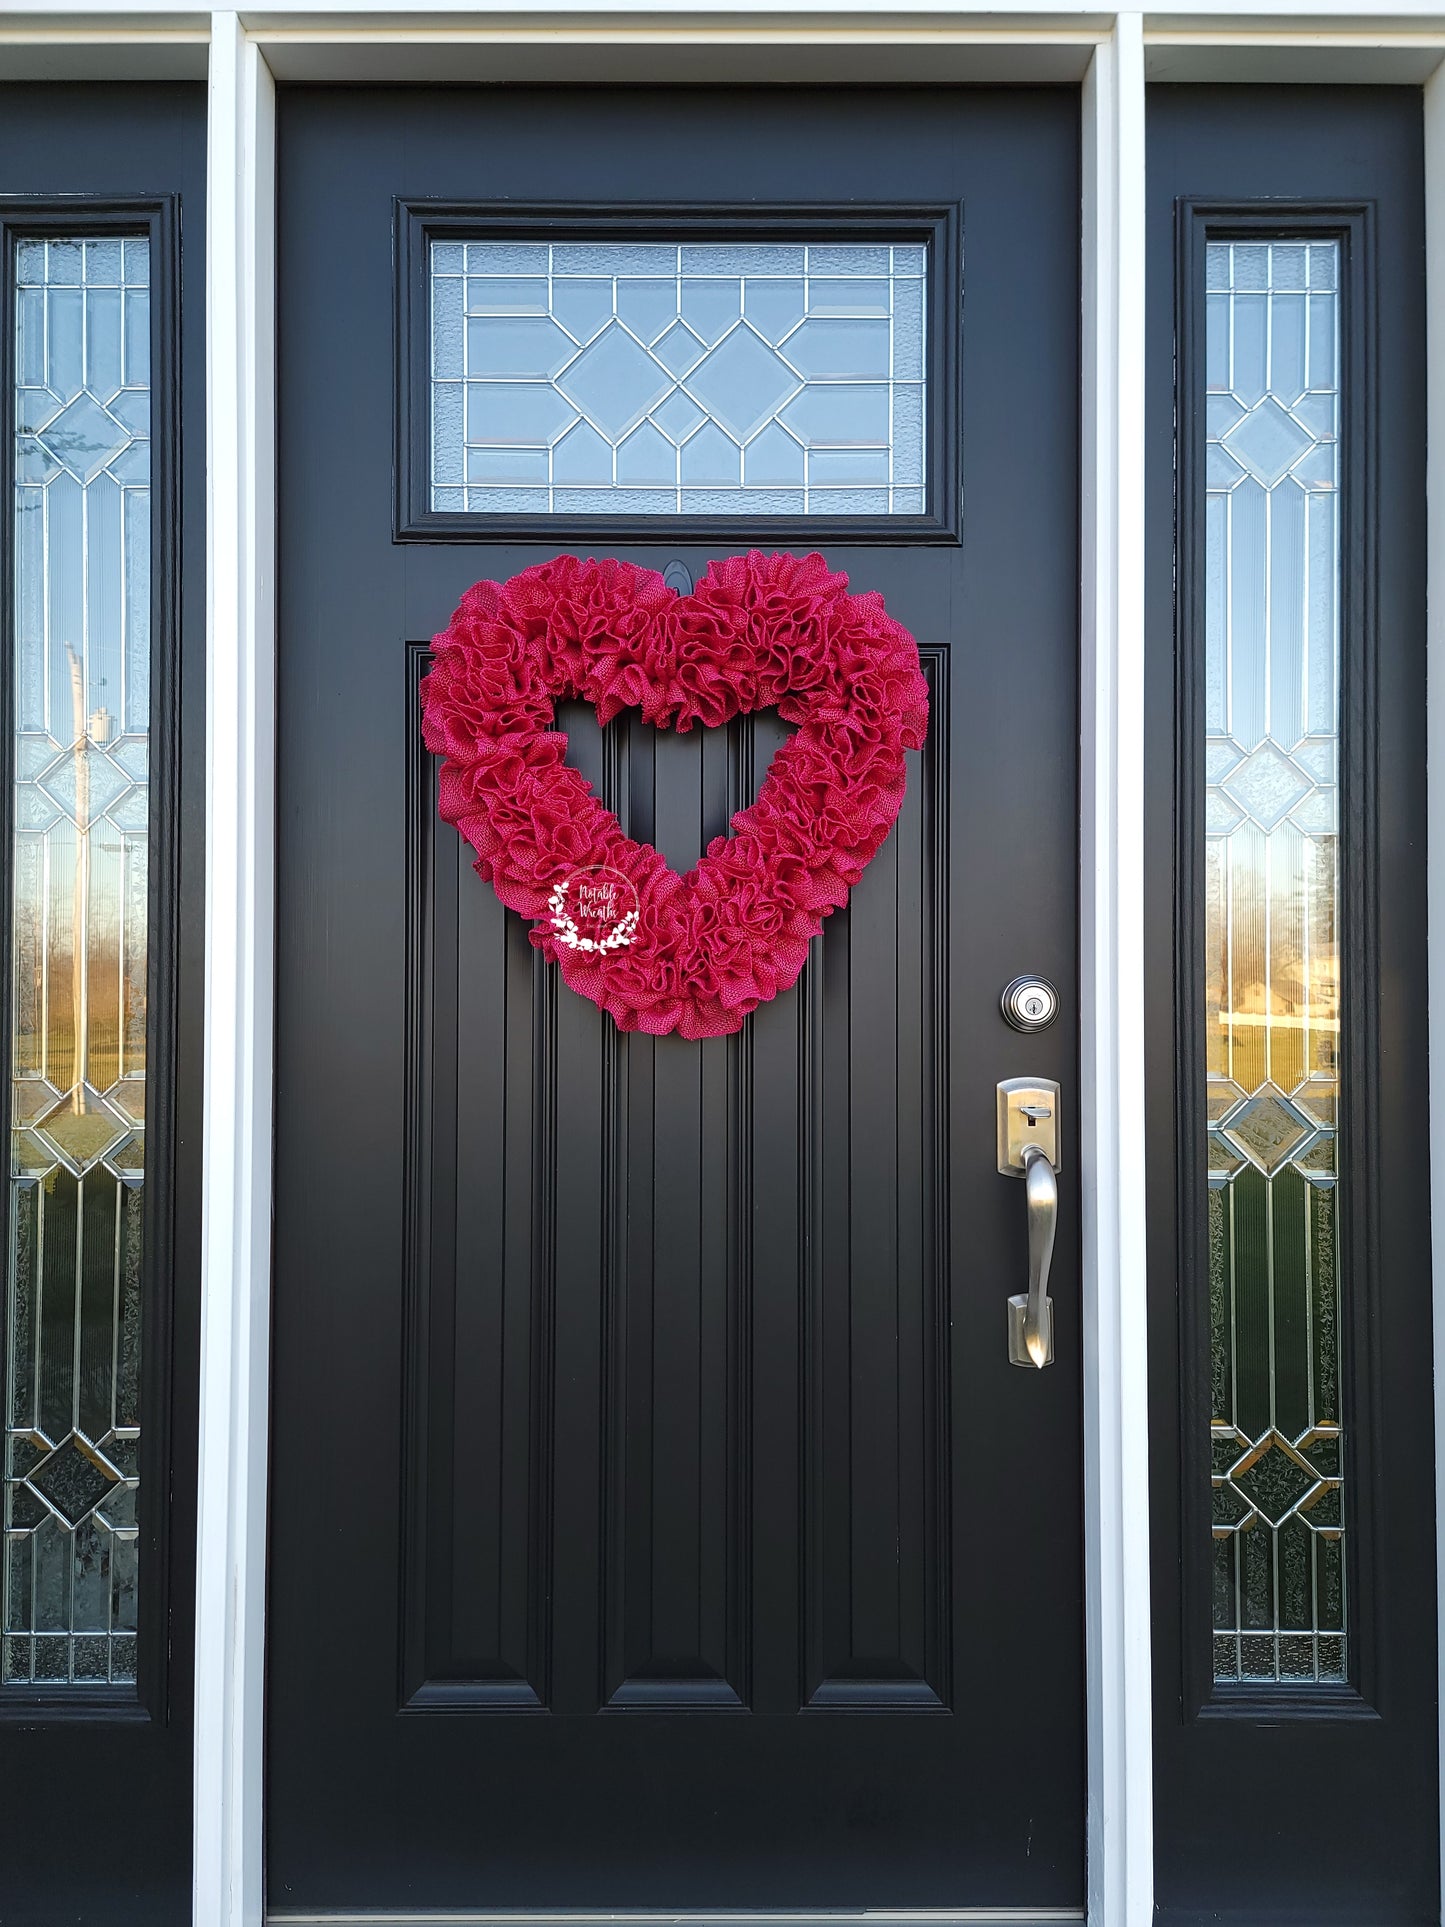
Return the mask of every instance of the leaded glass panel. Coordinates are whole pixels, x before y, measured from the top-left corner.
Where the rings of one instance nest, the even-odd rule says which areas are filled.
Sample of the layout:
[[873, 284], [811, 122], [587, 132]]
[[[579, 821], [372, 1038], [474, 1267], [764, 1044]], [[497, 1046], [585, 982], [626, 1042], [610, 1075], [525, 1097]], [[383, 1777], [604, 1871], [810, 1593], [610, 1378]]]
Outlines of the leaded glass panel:
[[149, 244], [143, 237], [21, 238], [16, 245], [14, 557], [11, 1134], [5, 1360], [3, 1682], [12, 1685], [118, 1684], [136, 1680], [142, 1218], [145, 1163], [148, 916], [148, 758], [151, 595]]
[[926, 250], [923, 245], [696, 244], [433, 241], [430, 248], [432, 510], [487, 513], [920, 515], [925, 510]]
[[1214, 1672], [1219, 1681], [1281, 1682], [1340, 1681], [1347, 1677], [1337, 1201], [1340, 1013], [1339, 872], [1340, 457], [1339, 244], [1277, 240], [1210, 243], [1207, 249], [1207, 420], [1205, 550], [1205, 963], [1214, 1550]]

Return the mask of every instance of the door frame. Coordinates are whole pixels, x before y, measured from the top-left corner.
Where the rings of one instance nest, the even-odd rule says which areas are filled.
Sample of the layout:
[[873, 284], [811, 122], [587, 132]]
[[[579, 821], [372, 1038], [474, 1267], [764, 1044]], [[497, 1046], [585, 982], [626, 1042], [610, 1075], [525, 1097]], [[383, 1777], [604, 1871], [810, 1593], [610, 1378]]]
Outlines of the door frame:
[[[271, 1208], [275, 707], [275, 87], [277, 81], [781, 79], [1080, 82], [1082, 88], [1081, 1159], [1083, 1220], [1088, 1857], [1090, 1927], [1147, 1927], [1153, 1915], [1144, 1200], [1134, 1122], [1144, 1115], [1144, 117], [1146, 80], [1376, 81], [1424, 86], [1431, 452], [1445, 449], [1445, 10], [1393, 0], [1389, 29], [1350, 0], [1276, 0], [1255, 14], [1225, 0], [1169, 0], [1148, 16], [1057, 0], [1046, 16], [1020, 10], [1008, 25], [995, 6], [975, 20], [923, 0], [900, 24], [884, 0], [781, 17], [674, 0], [666, 17], [624, 1], [579, 25], [578, 9], [562, 0], [508, 10], [504, 26], [442, 0], [420, 24], [383, 0], [270, 0], [264, 15], [56, 0], [0, 14], [0, 71], [6, 78], [135, 80], [209, 75], [207, 963], [202, 1357], [194, 1792], [195, 1920], [206, 1927], [255, 1927], [264, 1919], [262, 1756]], [[1445, 705], [1431, 715], [1428, 872], [1431, 1007], [1445, 1010]], [[1430, 664], [1445, 683], [1445, 463], [1432, 461]], [[1432, 1180], [1435, 1294], [1445, 1293], [1445, 1172]], [[1445, 1317], [1436, 1316], [1437, 1437], [1445, 1431]], [[1445, 1046], [1431, 1052], [1431, 1106], [1445, 1115]], [[1437, 1482], [1436, 1540], [1445, 1556], [1445, 1482]]]

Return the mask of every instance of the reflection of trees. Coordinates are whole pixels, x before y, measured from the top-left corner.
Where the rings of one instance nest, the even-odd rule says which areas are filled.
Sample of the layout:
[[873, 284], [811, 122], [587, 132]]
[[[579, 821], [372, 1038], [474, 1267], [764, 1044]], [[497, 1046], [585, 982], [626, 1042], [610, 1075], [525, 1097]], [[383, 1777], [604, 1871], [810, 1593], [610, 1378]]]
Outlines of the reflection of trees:
[[[147, 998], [146, 967], [148, 924], [146, 836], [93, 813], [92, 756], [103, 755], [114, 734], [112, 717], [102, 706], [86, 713], [84, 676], [78, 653], [65, 645], [74, 737], [46, 779], [46, 790], [22, 784], [13, 865], [14, 1076], [28, 1086], [41, 1077], [78, 1118], [96, 1107], [85, 1086], [104, 1095], [123, 1074], [133, 1079], [144, 1071]], [[53, 771], [68, 768], [72, 790], [67, 811], [43, 829], [26, 829], [53, 809]], [[15, 1124], [30, 1122], [46, 1101], [43, 1092], [16, 1090]], [[137, 1121], [136, 1093], [127, 1100], [126, 1115]]]
[[[130, 930], [132, 904], [121, 898], [144, 897], [143, 871], [128, 888], [125, 873], [144, 853], [128, 847], [121, 833], [102, 821], [80, 838], [67, 822], [55, 826], [46, 839], [31, 838], [35, 862], [17, 864], [14, 895], [15, 1075], [43, 1076], [65, 1093], [85, 1079], [103, 1091], [122, 1073], [143, 1067], [146, 1002], [144, 929]], [[48, 891], [43, 857], [48, 853]]]
[[80, 656], [68, 641], [64, 646], [68, 664], [72, 706], [72, 738], [75, 767], [75, 819], [77, 828], [72, 901], [71, 944], [71, 978], [75, 1071], [72, 1103], [77, 1113], [84, 1111], [83, 1078], [89, 1075], [87, 979], [88, 975], [87, 926], [90, 904], [90, 781], [84, 671]]
[[[16, 863], [13, 899], [15, 945], [14, 998], [14, 1073], [39, 1072], [42, 1067], [42, 1000], [44, 985], [44, 969], [41, 949], [43, 916], [37, 891], [24, 891], [24, 869], [21, 862]], [[35, 839], [24, 839], [33, 845]]]
[[1247, 828], [1211, 842], [1206, 858], [1206, 1006], [1210, 1069], [1224, 1073], [1231, 1053], [1244, 1056], [1250, 1069], [1235, 1063], [1233, 1073], [1249, 1089], [1265, 1075], [1263, 1046], [1270, 1044], [1270, 1056], [1290, 1039], [1284, 1062], [1270, 1071], [1286, 1088], [1304, 1072], [1333, 1072], [1336, 1064], [1340, 998], [1338, 927], [1338, 837], [1306, 837], [1287, 825], [1268, 836]]

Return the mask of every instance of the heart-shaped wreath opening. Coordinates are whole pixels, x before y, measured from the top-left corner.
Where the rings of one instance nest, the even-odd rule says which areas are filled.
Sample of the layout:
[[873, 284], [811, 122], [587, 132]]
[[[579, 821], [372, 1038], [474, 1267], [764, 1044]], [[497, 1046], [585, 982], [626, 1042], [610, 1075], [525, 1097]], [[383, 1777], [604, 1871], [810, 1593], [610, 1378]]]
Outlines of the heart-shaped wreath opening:
[[[568, 985], [603, 1008], [621, 1029], [698, 1039], [736, 1032], [754, 1008], [793, 986], [825, 916], [842, 905], [898, 816], [905, 790], [905, 751], [922, 747], [929, 705], [916, 644], [875, 593], [852, 594], [821, 557], [754, 553], [711, 563], [691, 594], [679, 597], [657, 573], [619, 561], [559, 557], [501, 583], [481, 582], [468, 591], [435, 649], [422, 689], [424, 741], [444, 757], [438, 810], [477, 851], [476, 869], [505, 905], [535, 922], [530, 941], [559, 966]], [[775, 755], [757, 796], [687, 875], [679, 875], [654, 847], [631, 840], [566, 757], [567, 737], [553, 726], [555, 703], [575, 697], [593, 704], [602, 725], [629, 706], [655, 727], [721, 726], [736, 715], [772, 707], [797, 730]], [[606, 938], [586, 935], [569, 890], [581, 876], [583, 910], [614, 905]], [[616, 899], [599, 894], [595, 878], [615, 878]]]

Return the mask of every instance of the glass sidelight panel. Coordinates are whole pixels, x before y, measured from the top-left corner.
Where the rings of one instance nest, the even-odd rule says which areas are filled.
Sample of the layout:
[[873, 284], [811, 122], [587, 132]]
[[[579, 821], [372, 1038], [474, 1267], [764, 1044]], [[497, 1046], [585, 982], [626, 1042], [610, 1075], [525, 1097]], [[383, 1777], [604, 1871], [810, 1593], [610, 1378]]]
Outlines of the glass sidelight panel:
[[432, 241], [430, 248], [431, 509], [489, 513], [921, 515], [925, 509], [925, 352], [927, 248], [920, 244], [670, 244], [600, 240], [568, 243]]
[[1221, 1682], [1344, 1681], [1347, 1671], [1342, 1462], [1337, 1120], [1340, 1101], [1339, 706], [1340, 624], [1340, 244], [1285, 239], [1212, 242], [1207, 246], [1205, 619], [1205, 995], [1214, 1566], [1214, 1675]]
[[5, 1356], [3, 1682], [47, 1686], [129, 1683], [136, 1679], [142, 1216], [146, 1125], [151, 568], [149, 243], [145, 238], [68, 236], [15, 242], [12, 733], [10, 1159]]

